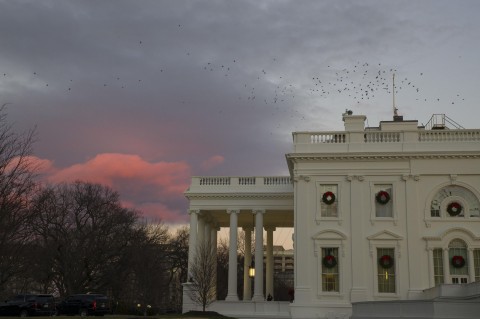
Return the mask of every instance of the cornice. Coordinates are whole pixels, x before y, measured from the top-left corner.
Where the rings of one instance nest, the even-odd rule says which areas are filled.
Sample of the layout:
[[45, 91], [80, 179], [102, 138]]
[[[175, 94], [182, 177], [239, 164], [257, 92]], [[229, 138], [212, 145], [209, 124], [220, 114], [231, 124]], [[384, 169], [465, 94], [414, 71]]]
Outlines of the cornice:
[[287, 161], [296, 161], [333, 160], [337, 161], [340, 160], [363, 160], [367, 161], [375, 159], [388, 160], [398, 160], [421, 159], [476, 159], [480, 158], [480, 153], [475, 151], [476, 152], [464, 152], [460, 153], [456, 152], [448, 153], [450, 152], [426, 153], [371, 153], [367, 154], [363, 153], [292, 153], [286, 154]]
[[239, 193], [185, 193], [186, 198], [190, 200], [197, 199], [294, 199], [293, 191], [290, 193], [243, 193], [245, 194]]

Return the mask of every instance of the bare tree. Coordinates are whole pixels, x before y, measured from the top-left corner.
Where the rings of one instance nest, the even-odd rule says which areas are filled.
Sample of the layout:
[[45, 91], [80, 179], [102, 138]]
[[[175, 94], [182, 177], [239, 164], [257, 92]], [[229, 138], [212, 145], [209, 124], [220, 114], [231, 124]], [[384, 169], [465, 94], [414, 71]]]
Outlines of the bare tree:
[[166, 259], [169, 263], [169, 276], [170, 298], [170, 307], [176, 310], [181, 310], [183, 297], [183, 288], [182, 284], [187, 281], [188, 265], [189, 235], [189, 228], [186, 226], [178, 229], [174, 235], [170, 238], [166, 247]]
[[121, 207], [118, 194], [107, 187], [101, 185], [82, 182], [76, 182], [71, 184], [64, 184], [45, 188], [34, 200], [32, 210], [36, 218], [33, 224], [39, 248], [45, 252], [44, 271], [50, 274], [60, 295], [90, 291], [104, 291], [110, 286], [112, 278], [108, 275], [114, 273], [121, 278], [122, 261], [128, 260], [129, 248], [143, 230], [135, 227], [139, 215], [134, 211]]
[[191, 288], [189, 291], [189, 295], [192, 301], [201, 306], [204, 312], [206, 307], [216, 299], [216, 275], [215, 266], [217, 261], [217, 257], [214, 251], [213, 247], [203, 244], [198, 244], [194, 261], [191, 267]]
[[35, 133], [33, 129], [25, 134], [18, 134], [14, 132], [11, 125], [7, 123], [4, 105], [0, 109], [0, 296], [9, 282], [25, 269], [24, 252], [28, 247], [31, 240], [29, 227], [31, 215], [28, 209], [30, 199], [35, 189], [34, 181], [36, 166], [31, 160], [31, 149]]

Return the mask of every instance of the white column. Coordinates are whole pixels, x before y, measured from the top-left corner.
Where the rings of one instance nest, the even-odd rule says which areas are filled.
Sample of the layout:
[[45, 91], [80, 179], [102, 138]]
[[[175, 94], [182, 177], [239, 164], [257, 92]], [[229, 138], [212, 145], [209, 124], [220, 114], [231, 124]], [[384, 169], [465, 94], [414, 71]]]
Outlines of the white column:
[[469, 276], [470, 278], [469, 282], [475, 282], [475, 277], [474, 258], [474, 249], [472, 248], [468, 248], [468, 264]]
[[448, 284], [451, 283], [450, 276], [450, 272], [449, 255], [449, 251], [448, 247], [443, 249], [443, 261], [444, 279], [444, 284]]
[[212, 247], [211, 234], [212, 227], [211, 226], [210, 222], [206, 222], [205, 225], [205, 246], [208, 248]]
[[244, 230], [245, 244], [244, 249], [245, 253], [244, 260], [244, 281], [243, 300], [251, 300], [251, 279], [249, 276], [249, 268], [251, 264], [251, 260], [252, 256], [251, 251], [252, 229], [252, 227], [244, 227], [243, 230]]
[[201, 215], [199, 215], [198, 222], [197, 241], [197, 246], [204, 245], [205, 245], [205, 220], [203, 216]]
[[267, 298], [270, 294], [273, 298], [274, 296], [274, 273], [273, 250], [273, 231], [275, 231], [275, 227], [271, 226], [269, 226], [264, 228], [267, 232], [267, 241], [266, 264], [266, 294]]
[[433, 250], [433, 248], [428, 248], [427, 250], [428, 256], [429, 274], [429, 283], [430, 283], [429, 287], [433, 287], [435, 286], [434, 269]]
[[191, 209], [192, 210], [189, 210], [190, 219], [189, 240], [189, 245], [188, 266], [188, 275], [187, 282], [190, 278], [191, 274], [191, 266], [194, 262], [195, 258], [197, 243], [197, 231], [199, 210], [195, 210]]
[[238, 244], [237, 240], [238, 222], [238, 210], [227, 210], [227, 212], [230, 216], [230, 231], [229, 254], [228, 279], [228, 290], [227, 295], [225, 301], [238, 301], [237, 286], [237, 256]]
[[[213, 253], [216, 257], [217, 255], [217, 236], [219, 229], [220, 228], [215, 226], [211, 228], [210, 239], [211, 249], [212, 247]], [[215, 286], [214, 284], [215, 290], [215, 301], [217, 298], [217, 288], [216, 290], [217, 284], [216, 286], [217, 278], [217, 263], [215, 263], [214, 266], [214, 274]]]
[[254, 210], [253, 212], [255, 215], [255, 267], [254, 290], [253, 301], [264, 301], [265, 299], [263, 293], [263, 215], [265, 212], [265, 210]]

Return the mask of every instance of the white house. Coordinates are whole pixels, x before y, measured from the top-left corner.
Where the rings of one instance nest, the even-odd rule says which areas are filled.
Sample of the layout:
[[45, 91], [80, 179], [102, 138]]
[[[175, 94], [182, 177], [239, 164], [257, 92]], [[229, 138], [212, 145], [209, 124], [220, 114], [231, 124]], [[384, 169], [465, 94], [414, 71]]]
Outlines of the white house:
[[[387, 305], [385, 319], [392, 304], [377, 301], [410, 301], [447, 299], [455, 294], [446, 284], [470, 284], [470, 301], [480, 296], [480, 279], [480, 129], [449, 128], [444, 116], [434, 117], [427, 127], [419, 126], [417, 121], [406, 121], [400, 116], [394, 116], [394, 121], [382, 121], [378, 127], [365, 127], [366, 116], [343, 113], [345, 130], [332, 132], [293, 132], [293, 152], [286, 155], [290, 176], [278, 177], [193, 177], [191, 186], [185, 193], [190, 203], [190, 263], [194, 261], [195, 247], [199, 242], [215, 243], [218, 227], [230, 227], [230, 250], [228, 292], [226, 300], [214, 302], [208, 309], [239, 317], [314, 318], [347, 318], [352, 315], [352, 304], [364, 314], [354, 318], [368, 318], [372, 305]], [[273, 293], [273, 232], [280, 227], [294, 227], [294, 302], [265, 301], [265, 297]], [[238, 230], [245, 232], [245, 251], [250, 252], [252, 230], [256, 239], [254, 260], [263, 260], [263, 229], [266, 233], [265, 287], [263, 287], [263, 263], [255, 263], [254, 292], [251, 296], [251, 280], [245, 272], [243, 301], [237, 295], [236, 262]], [[478, 302], [462, 304], [465, 314], [475, 308], [479, 314]], [[185, 293], [183, 311], [197, 309]], [[247, 269], [253, 257], [246, 253], [244, 265]], [[417, 318], [436, 318], [434, 312]], [[183, 290], [190, 289], [187, 282]]]

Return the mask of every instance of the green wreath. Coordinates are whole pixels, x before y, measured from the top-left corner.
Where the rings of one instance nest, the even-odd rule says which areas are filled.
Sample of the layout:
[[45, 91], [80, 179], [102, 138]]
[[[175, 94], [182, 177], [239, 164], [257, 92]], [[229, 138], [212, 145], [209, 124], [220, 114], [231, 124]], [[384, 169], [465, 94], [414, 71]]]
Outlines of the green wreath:
[[393, 265], [393, 259], [391, 256], [387, 255], [384, 255], [380, 257], [378, 261], [380, 266], [385, 269], [388, 269], [392, 267]]
[[332, 268], [336, 266], [337, 265], [337, 261], [334, 255], [328, 255], [323, 258], [323, 265], [327, 268]]
[[322, 196], [322, 200], [325, 204], [330, 205], [334, 203], [336, 198], [334, 193], [330, 191], [326, 191]]
[[453, 256], [451, 260], [452, 266], [456, 268], [460, 268], [464, 267], [465, 263], [465, 259], [461, 256], [455, 255], [457, 256]]
[[447, 205], [447, 211], [450, 216], [457, 216], [461, 213], [463, 209], [462, 205], [457, 202], [453, 202]]
[[390, 200], [390, 194], [388, 192], [381, 190], [383, 191], [379, 191], [376, 195], [376, 200], [379, 204], [383, 205], [387, 204]]

